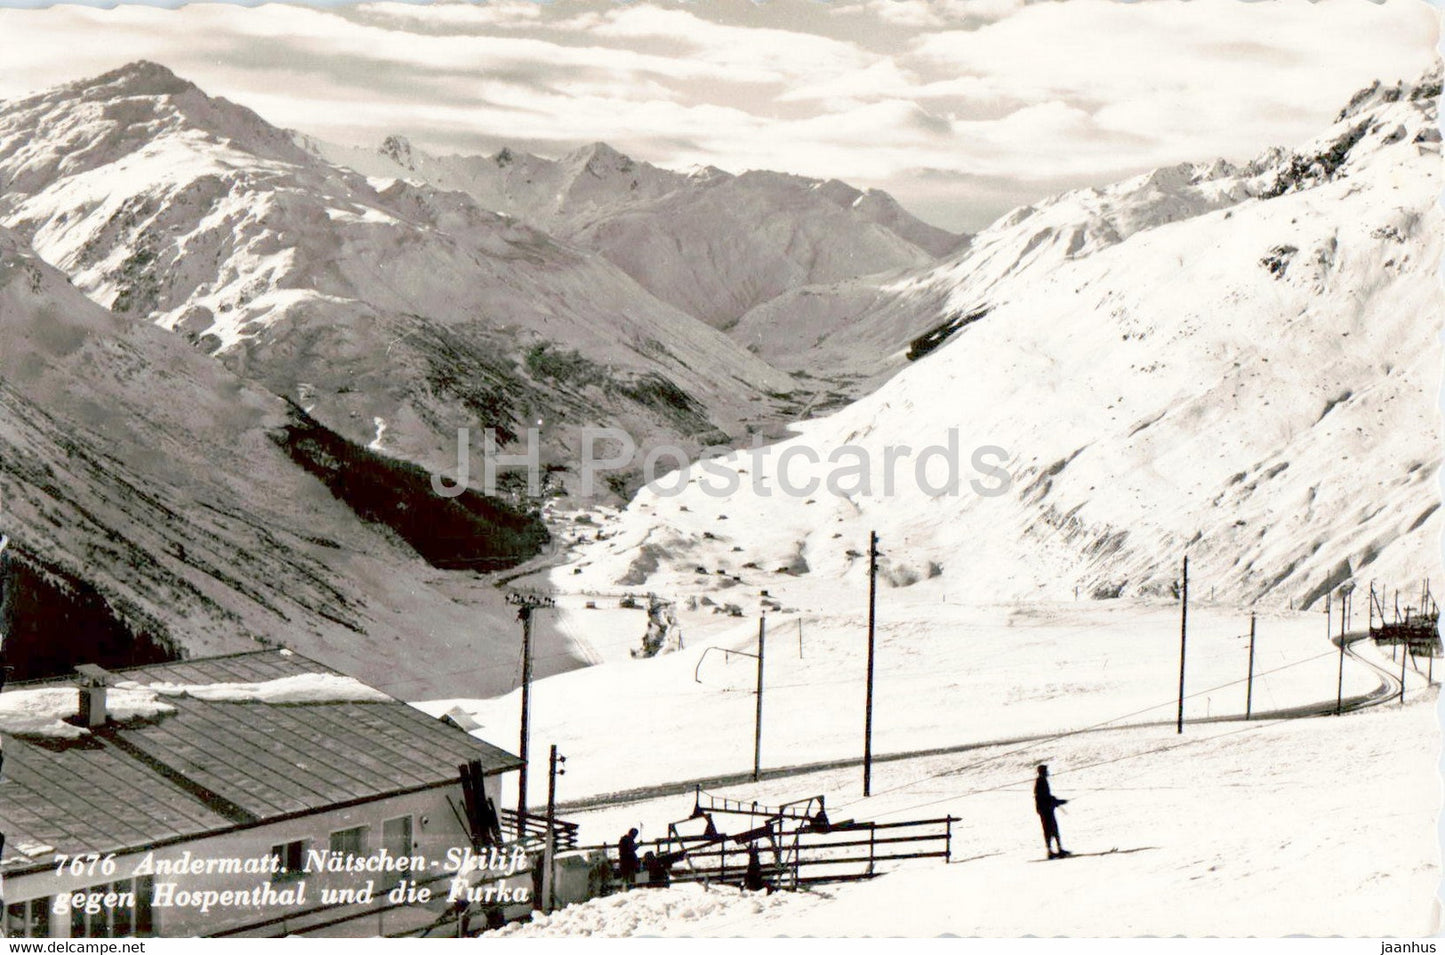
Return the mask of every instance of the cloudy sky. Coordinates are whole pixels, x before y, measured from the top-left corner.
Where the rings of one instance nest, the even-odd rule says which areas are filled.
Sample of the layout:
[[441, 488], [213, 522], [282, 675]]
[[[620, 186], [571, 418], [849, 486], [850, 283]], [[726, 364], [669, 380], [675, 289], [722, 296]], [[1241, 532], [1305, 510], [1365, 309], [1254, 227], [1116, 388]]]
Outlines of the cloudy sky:
[[244, 103], [275, 123], [339, 142], [368, 146], [397, 131], [434, 152], [491, 152], [505, 143], [553, 156], [595, 139], [662, 166], [712, 164], [731, 170], [769, 168], [887, 188], [919, 215], [946, 228], [975, 229], [1009, 208], [1076, 185], [1096, 185], [1163, 164], [1220, 156], [1243, 160], [1267, 146], [1309, 139], [1328, 123], [1354, 90], [1376, 79], [1414, 78], [1435, 58], [1441, 14], [1423, 0], [1191, 0], [831, 0], [692, 0], [686, 3], [489, 0], [477, 3], [240, 6], [210, 2], [169, 9], [125, 4], [110, 10], [74, 5], [0, 9], [0, 98], [100, 73], [138, 57], [158, 61], [216, 94]]

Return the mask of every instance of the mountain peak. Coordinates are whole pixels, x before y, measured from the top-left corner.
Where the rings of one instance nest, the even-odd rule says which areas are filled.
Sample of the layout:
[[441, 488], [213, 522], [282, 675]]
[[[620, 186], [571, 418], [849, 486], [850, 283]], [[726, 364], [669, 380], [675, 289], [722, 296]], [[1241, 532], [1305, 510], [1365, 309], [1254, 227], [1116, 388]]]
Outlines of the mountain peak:
[[603, 141], [596, 141], [583, 147], [576, 152], [580, 155], [584, 155], [590, 158], [607, 159], [625, 159], [629, 158]]
[[[313, 161], [289, 134], [270, 125], [250, 109], [208, 94], [159, 63], [141, 60], [97, 76], [38, 92], [10, 104], [0, 114], [0, 143], [14, 144], [0, 150], [9, 210], [15, 209], [15, 196], [31, 195], [65, 177], [74, 177], [120, 162], [124, 156], [143, 155], [155, 189], [192, 180], [207, 165], [161, 160], [157, 144], [164, 141], [175, 148], [175, 155], [205, 153], [213, 170], [220, 150], [232, 150], [226, 162], [231, 168], [243, 160], [235, 153], [248, 153], [259, 159], [297, 164]], [[106, 194], [111, 186], [98, 183], [92, 187], [97, 196]], [[18, 144], [29, 143], [28, 152], [17, 153]]]
[[77, 82], [72, 88], [109, 89], [124, 95], [154, 96], [180, 94], [195, 89], [195, 85], [180, 77], [163, 65], [147, 60], [138, 60], [94, 78]]
[[384, 156], [409, 169], [415, 169], [412, 143], [405, 137], [398, 134], [393, 134], [386, 137], [380, 147], [379, 152]]
[[566, 165], [582, 167], [595, 175], [601, 175], [609, 171], [625, 173], [631, 172], [636, 164], [634, 160], [605, 143], [599, 141], [579, 148], [568, 154], [560, 161]]
[[1382, 105], [1397, 102], [1403, 99], [1414, 101], [1432, 101], [1440, 95], [1442, 75], [1441, 65], [1438, 61], [1413, 83], [1402, 81], [1388, 86], [1377, 80], [1370, 86], [1359, 90], [1335, 118], [1338, 122], [1374, 109]]

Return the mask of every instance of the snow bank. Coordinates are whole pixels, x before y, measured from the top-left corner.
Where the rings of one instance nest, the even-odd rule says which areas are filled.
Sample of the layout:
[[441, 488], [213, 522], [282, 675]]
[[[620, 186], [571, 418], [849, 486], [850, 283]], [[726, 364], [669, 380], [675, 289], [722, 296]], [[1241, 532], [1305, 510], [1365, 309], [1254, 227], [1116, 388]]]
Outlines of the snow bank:
[[800, 900], [743, 891], [733, 887], [685, 884], [662, 889], [640, 889], [595, 899], [547, 914], [536, 913], [530, 922], [512, 924], [495, 934], [525, 937], [591, 936], [617, 937], [665, 934], [688, 934], [688, 929], [710, 923], [713, 928], [721, 928], [718, 921], [767, 919], [770, 912], [783, 906], [796, 909]]

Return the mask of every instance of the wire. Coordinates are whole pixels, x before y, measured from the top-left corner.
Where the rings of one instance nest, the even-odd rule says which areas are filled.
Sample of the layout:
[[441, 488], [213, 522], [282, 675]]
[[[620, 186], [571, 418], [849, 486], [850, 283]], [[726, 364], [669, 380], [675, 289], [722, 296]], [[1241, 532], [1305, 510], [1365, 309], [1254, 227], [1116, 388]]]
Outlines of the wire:
[[[1269, 728], [1293, 721], [1290, 717], [1271, 721], [1252, 721], [1240, 729], [1204, 736], [1198, 736], [1140, 752], [1104, 759], [1063, 770], [1053, 775], [1065, 775], [1144, 756], [1153, 755], [1196, 743], [1206, 742], [1255, 730]], [[875, 818], [880, 818], [902, 812], [906, 812], [976, 795], [1029, 785], [1032, 779], [1012, 781], [994, 786], [969, 791], [879, 813]], [[1428, 686], [1409, 691], [1405, 695], [1411, 695], [1435, 688]]]
[[[1144, 756], [1166, 752], [1185, 746], [1273, 726], [1290, 721], [1285, 718], [1270, 722], [1253, 722], [1239, 729], [1204, 737], [1191, 737], [1178, 742], [1138, 752], [1105, 759], [1064, 770], [1054, 775], [1065, 775]], [[1011, 780], [1011, 781], [993, 786], [942, 797], [938, 799], [885, 811], [877, 814], [875, 818], [881, 818], [903, 812], [909, 812], [941, 803], [1030, 784], [1033, 779]]]
[[[461, 670], [446, 670], [447, 676], [462, 676], [510, 668], [517, 668], [517, 685], [520, 685], [520, 669], [521, 665], [519, 648], [519, 658], [515, 661], [503, 662], [473, 667]], [[599, 643], [588, 641], [592, 648], [601, 650], [640, 645], [640, 637], [629, 638]], [[532, 658], [534, 666], [540, 662], [563, 659], [583, 663], [578, 657], [569, 651], [560, 651], [541, 655], [534, 654]], [[436, 678], [427, 676], [409, 679], [372, 684], [382, 689], [425, 682]]]
[[[941, 771], [911, 782], [870, 794], [869, 798], [903, 790], [935, 779], [964, 772], [995, 760], [1076, 735], [1086, 733], [1177, 703], [1177, 698], [1118, 716], [1104, 721], [1035, 740], [1013, 749], [991, 755], [963, 766]], [[1310, 657], [1254, 674], [1258, 677], [1334, 655], [1335, 651], [1331, 650]], [[1190, 699], [1244, 682], [1247, 678], [1196, 691], [1186, 695], [1184, 699]], [[839, 807], [846, 808], [861, 803], [863, 798]]]

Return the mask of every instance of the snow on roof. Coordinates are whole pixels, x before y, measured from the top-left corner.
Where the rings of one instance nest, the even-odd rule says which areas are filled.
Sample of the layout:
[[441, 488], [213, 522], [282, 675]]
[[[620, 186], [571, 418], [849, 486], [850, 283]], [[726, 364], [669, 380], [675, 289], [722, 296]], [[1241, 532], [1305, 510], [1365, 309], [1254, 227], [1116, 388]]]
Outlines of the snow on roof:
[[[87, 729], [66, 721], [76, 716], [79, 708], [79, 693], [75, 688], [59, 687], [20, 690], [0, 694], [0, 733], [63, 739], [77, 739], [88, 734]], [[107, 693], [107, 707], [112, 718], [121, 723], [152, 718], [175, 711], [175, 707], [158, 699], [155, 692], [144, 689], [113, 689]]]
[[[394, 702], [389, 696], [349, 676], [327, 673], [307, 673], [258, 682], [191, 684], [163, 682], [145, 685], [123, 680], [108, 691], [106, 705], [110, 718], [119, 723], [153, 719], [176, 712], [176, 707], [159, 698], [184, 696], [211, 702], [282, 704], [346, 703], [375, 703]], [[0, 734], [74, 740], [88, 735], [88, 730], [71, 722], [79, 710], [79, 694], [73, 687], [54, 686], [0, 693]]]
[[136, 688], [164, 696], [184, 696], [212, 702], [286, 704], [365, 702], [381, 703], [394, 702], [388, 695], [349, 676], [330, 673], [306, 673], [259, 682], [233, 682], [201, 684], [167, 683], [163, 682], [143, 685], [128, 681], [116, 684], [122, 691]]
[[63, 682], [12, 688], [0, 695], [0, 732], [6, 736], [4, 771], [0, 776], [0, 827], [9, 844], [0, 865], [7, 873], [32, 870], [43, 862], [8, 850], [23, 844], [49, 845], [64, 853], [126, 851], [329, 809], [340, 804], [382, 798], [457, 783], [459, 765], [477, 759], [488, 776], [517, 769], [522, 762], [515, 756], [302, 655], [282, 650], [262, 651], [117, 670], [106, 697], [113, 721], [88, 732], [63, 721], [78, 709], [79, 689]]

